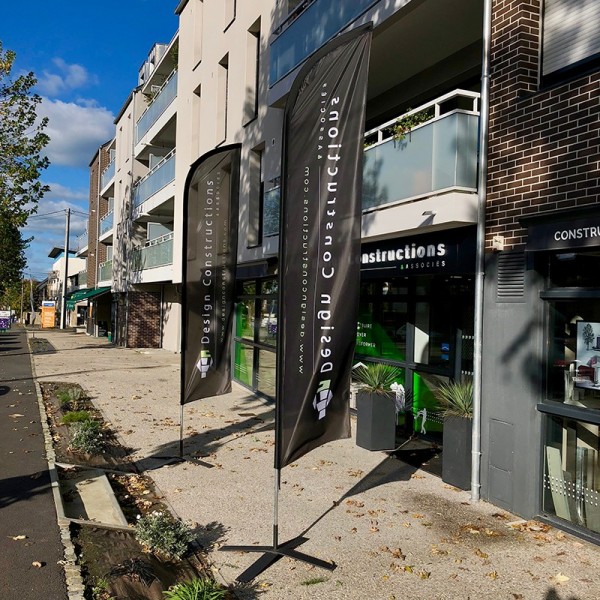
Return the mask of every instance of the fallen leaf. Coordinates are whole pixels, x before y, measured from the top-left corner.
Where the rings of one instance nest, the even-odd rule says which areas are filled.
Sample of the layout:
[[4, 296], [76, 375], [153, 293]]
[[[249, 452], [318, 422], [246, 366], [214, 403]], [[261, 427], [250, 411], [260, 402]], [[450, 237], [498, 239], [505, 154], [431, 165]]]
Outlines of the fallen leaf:
[[486, 576], [491, 579], [494, 580], [495, 580], [498, 578], [498, 574], [497, 571], [492, 571], [494, 572], [487, 573]]
[[431, 574], [431, 573], [424, 570], [420, 571], [416, 574], [420, 577], [419, 578], [424, 580], [429, 578]]
[[479, 549], [478, 548], [475, 552], [475, 555], [481, 558], [486, 559], [489, 557], [487, 553], [484, 552]]
[[424, 479], [425, 477], [425, 476], [414, 473], [411, 475], [411, 479]]
[[15, 536], [10, 536], [12, 539], [16, 541], [21, 540], [27, 539], [27, 536], [25, 535], [19, 535]]
[[553, 581], [557, 584], [561, 584], [565, 583], [571, 579], [567, 576], [563, 575], [562, 573], [558, 573], [557, 575], [550, 579]]

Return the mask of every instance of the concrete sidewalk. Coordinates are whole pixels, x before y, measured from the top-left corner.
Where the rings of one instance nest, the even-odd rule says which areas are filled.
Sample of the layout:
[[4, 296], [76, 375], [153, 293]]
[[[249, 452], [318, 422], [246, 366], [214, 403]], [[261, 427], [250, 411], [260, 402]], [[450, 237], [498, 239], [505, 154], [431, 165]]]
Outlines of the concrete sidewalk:
[[[356, 446], [353, 440], [342, 440], [319, 448], [283, 470], [279, 509], [280, 537], [282, 541], [302, 534], [309, 539], [298, 550], [338, 564], [333, 573], [284, 558], [261, 575], [248, 589], [239, 593], [241, 598], [290, 599], [422, 599], [593, 600], [600, 597], [597, 567], [600, 562], [600, 549], [555, 529], [508, 526], [518, 518], [484, 502], [471, 505], [468, 494], [444, 484], [439, 478], [381, 453], [371, 453]], [[169, 465], [161, 457], [177, 455], [179, 447], [179, 356], [160, 350], [121, 349], [87, 335], [45, 330], [35, 335], [47, 338], [58, 352], [34, 356], [38, 380], [77, 382], [87, 391], [127, 445], [133, 448], [135, 461], [152, 477], [180, 518], [203, 526], [201, 543], [209, 548], [209, 558], [221, 578], [229, 584], [260, 555], [250, 554], [219, 552], [221, 544], [270, 545], [273, 515], [273, 407], [235, 384], [231, 394], [185, 406], [185, 454], [201, 460]]]

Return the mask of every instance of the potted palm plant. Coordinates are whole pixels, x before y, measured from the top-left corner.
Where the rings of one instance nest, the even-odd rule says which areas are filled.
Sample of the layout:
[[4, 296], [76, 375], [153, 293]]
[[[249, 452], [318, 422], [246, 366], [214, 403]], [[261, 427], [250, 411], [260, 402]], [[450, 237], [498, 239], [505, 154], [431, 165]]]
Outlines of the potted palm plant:
[[371, 363], [367, 365], [361, 365], [354, 370], [353, 376], [358, 388], [357, 401], [357, 418], [356, 441], [357, 445], [368, 450], [393, 450], [396, 446], [396, 429], [398, 414], [398, 408], [396, 403], [398, 382], [402, 379], [402, 370], [387, 364], [377, 363]]
[[451, 485], [465, 490], [470, 489], [471, 465], [473, 401], [473, 384], [472, 379], [466, 378], [462, 380], [445, 383], [441, 383], [437, 389], [436, 394], [440, 409], [444, 419], [443, 432], [442, 480]]

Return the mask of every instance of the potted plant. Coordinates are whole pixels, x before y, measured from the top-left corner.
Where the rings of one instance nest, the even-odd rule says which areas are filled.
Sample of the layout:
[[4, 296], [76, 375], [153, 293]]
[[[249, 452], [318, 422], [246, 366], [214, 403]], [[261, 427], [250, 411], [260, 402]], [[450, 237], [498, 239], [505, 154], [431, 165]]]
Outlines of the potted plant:
[[470, 489], [471, 467], [471, 443], [473, 408], [473, 384], [472, 379], [466, 378], [462, 380], [440, 384], [436, 391], [436, 395], [444, 421], [443, 432], [442, 480], [446, 483], [465, 490]]
[[398, 410], [396, 404], [397, 393], [391, 388], [403, 377], [401, 369], [383, 363], [371, 363], [367, 365], [361, 365], [354, 370], [353, 377], [358, 387], [357, 402], [357, 418], [356, 441], [357, 445], [368, 450], [393, 450], [396, 446], [396, 430]]

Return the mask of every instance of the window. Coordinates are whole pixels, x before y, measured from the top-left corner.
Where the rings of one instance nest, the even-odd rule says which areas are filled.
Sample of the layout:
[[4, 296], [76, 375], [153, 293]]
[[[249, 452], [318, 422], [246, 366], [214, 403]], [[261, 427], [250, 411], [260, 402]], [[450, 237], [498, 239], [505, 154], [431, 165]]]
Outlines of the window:
[[192, 112], [191, 135], [191, 142], [192, 156], [195, 157], [200, 155], [200, 143], [201, 137], [200, 133], [201, 125], [201, 84], [194, 91], [192, 98]]
[[572, 73], [582, 72], [587, 69], [600, 65], [600, 37], [597, 33], [600, 29], [600, 3], [596, 0], [545, 0], [543, 21], [542, 78], [545, 83], [552, 83], [559, 80]]
[[262, 202], [264, 185], [263, 180], [263, 155], [264, 143], [261, 146], [251, 150], [249, 154], [249, 173], [250, 185], [249, 194], [247, 247], [249, 248], [259, 246], [262, 242]]
[[600, 533], [600, 427], [596, 424], [572, 420], [549, 415], [546, 419], [546, 440], [544, 451], [543, 511], [579, 526]]
[[246, 281], [239, 285], [235, 311], [234, 356], [234, 378], [240, 383], [268, 398], [275, 398], [276, 370], [276, 359], [278, 300], [278, 281], [272, 278]]
[[203, 31], [203, 13], [204, 9], [203, 0], [199, 0], [194, 4], [193, 29], [193, 66], [195, 67], [202, 59]]
[[224, 142], [227, 136], [228, 91], [229, 57], [227, 53], [221, 60], [218, 66], [217, 87], [216, 139], [218, 144]]
[[259, 72], [260, 60], [260, 18], [247, 30], [246, 57], [246, 88], [244, 112], [245, 115], [244, 124], [246, 124], [255, 118], [258, 113]]
[[546, 373], [546, 400], [576, 407], [583, 412], [592, 409], [600, 410], [600, 288], [591, 286], [595, 280], [597, 285], [597, 275], [600, 264], [600, 253], [591, 252], [551, 254], [549, 261], [549, 277], [552, 287], [541, 295], [547, 302], [548, 323]]
[[224, 9], [225, 13], [224, 18], [224, 29], [227, 29], [231, 24], [235, 18], [236, 14], [236, 0], [224, 0]]

